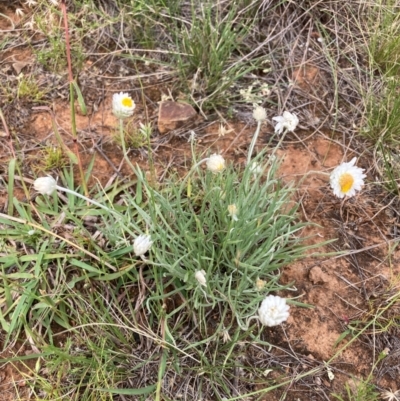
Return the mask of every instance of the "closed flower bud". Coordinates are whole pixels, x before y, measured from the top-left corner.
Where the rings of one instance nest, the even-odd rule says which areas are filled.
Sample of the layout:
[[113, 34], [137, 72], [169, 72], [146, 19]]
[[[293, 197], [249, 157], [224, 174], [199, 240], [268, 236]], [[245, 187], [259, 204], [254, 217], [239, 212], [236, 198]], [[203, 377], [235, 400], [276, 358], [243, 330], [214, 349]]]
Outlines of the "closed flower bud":
[[52, 176], [46, 176], [48, 177], [43, 177], [37, 178], [34, 182], [34, 189], [40, 193], [43, 194], [50, 195], [55, 191], [57, 187], [57, 183], [54, 178], [50, 177]]
[[153, 243], [150, 236], [148, 235], [140, 235], [135, 239], [134, 244], [133, 246], [135, 255], [143, 258], [143, 256], [151, 247]]
[[266, 120], [267, 116], [266, 114], [266, 110], [262, 107], [257, 105], [254, 109], [253, 112], [253, 118], [258, 122], [260, 122]]
[[196, 271], [195, 276], [196, 279], [200, 285], [205, 286], [206, 286], [206, 272], [203, 270], [198, 270], [200, 271]]
[[228, 205], [228, 210], [229, 214], [232, 218], [232, 220], [237, 221], [238, 221], [238, 217], [237, 216], [238, 210], [235, 204], [230, 204], [232, 205]]

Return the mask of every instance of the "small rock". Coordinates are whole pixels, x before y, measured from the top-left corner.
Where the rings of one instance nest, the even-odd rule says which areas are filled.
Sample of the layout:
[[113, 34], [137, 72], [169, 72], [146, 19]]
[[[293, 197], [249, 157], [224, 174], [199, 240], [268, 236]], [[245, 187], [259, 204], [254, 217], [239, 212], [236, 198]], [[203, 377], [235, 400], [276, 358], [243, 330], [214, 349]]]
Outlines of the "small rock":
[[158, 128], [160, 133], [164, 134], [177, 129], [187, 124], [193, 123], [197, 119], [197, 114], [195, 110], [191, 105], [183, 103], [179, 103], [171, 101], [165, 101], [160, 104], [158, 119]]
[[310, 281], [314, 284], [323, 284], [328, 282], [329, 280], [329, 276], [325, 273], [322, 270], [319, 266], [316, 266], [312, 268], [309, 273], [309, 277]]

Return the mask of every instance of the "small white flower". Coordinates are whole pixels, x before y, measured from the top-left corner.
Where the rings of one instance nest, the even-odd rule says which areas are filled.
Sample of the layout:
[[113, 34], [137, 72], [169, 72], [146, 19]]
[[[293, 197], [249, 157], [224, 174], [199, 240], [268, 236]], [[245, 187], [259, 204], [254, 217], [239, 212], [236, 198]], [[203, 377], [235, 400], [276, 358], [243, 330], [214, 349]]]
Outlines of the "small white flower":
[[28, 231], [28, 235], [31, 236], [35, 234], [37, 232], [33, 229]]
[[34, 23], [33, 19], [31, 19], [23, 25], [25, 27], [29, 29], [33, 29], [34, 25]]
[[150, 249], [153, 243], [150, 236], [148, 235], [139, 235], [135, 240], [133, 245], [135, 256], [140, 256], [143, 260], [143, 255]]
[[298, 117], [294, 114], [287, 111], [285, 111], [282, 116], [273, 117], [272, 120], [276, 121], [278, 123], [275, 127], [275, 133], [281, 134], [285, 128], [288, 132], [289, 131], [293, 132], [297, 126], [299, 122], [299, 121]]
[[226, 330], [225, 327], [221, 332], [222, 340], [224, 344], [230, 341], [231, 341], [231, 337], [227, 328]]
[[400, 401], [400, 390], [393, 391], [390, 389], [391, 390], [386, 390], [381, 393], [382, 398], [383, 398], [389, 401]]
[[31, 8], [37, 5], [37, 1], [33, 0], [27, 0], [24, 4]]
[[335, 196], [342, 198], [346, 196], [351, 197], [355, 195], [357, 190], [359, 192], [364, 184], [365, 173], [363, 175], [364, 169], [355, 166], [357, 158], [355, 156], [350, 162], [341, 164], [333, 170], [330, 176], [330, 185], [332, 189]]
[[232, 218], [232, 220], [237, 221], [238, 221], [238, 217], [237, 216], [238, 210], [235, 204], [230, 204], [232, 205], [228, 205], [228, 210], [229, 214]]
[[287, 320], [289, 316], [289, 311], [290, 307], [286, 303], [286, 299], [278, 296], [270, 295], [263, 300], [259, 309], [258, 310], [259, 319], [261, 323], [269, 327], [278, 325]]
[[57, 187], [57, 183], [55, 179], [50, 176], [46, 176], [48, 177], [43, 177], [37, 178], [34, 182], [34, 189], [40, 193], [43, 194], [50, 195], [55, 191]]
[[196, 140], [196, 135], [195, 131], [191, 130], [190, 133], [190, 134], [189, 138], [187, 142], [189, 142], [194, 143]]
[[23, 10], [24, 9], [18, 8], [15, 10], [15, 14], [20, 17], [23, 17], [25, 14]]
[[218, 131], [218, 136], [221, 137], [222, 137], [229, 133], [233, 131], [234, 130], [230, 128], [228, 129], [221, 123], [220, 123]]
[[266, 111], [263, 107], [256, 105], [253, 111], [253, 118], [258, 122], [260, 122], [266, 120], [267, 116]]
[[130, 96], [126, 93], [114, 93], [112, 101], [112, 109], [113, 113], [116, 117], [120, 119], [124, 119], [133, 115], [134, 110], [136, 106], [135, 103]]
[[203, 286], [206, 286], [207, 281], [206, 280], [206, 272], [203, 270], [199, 270], [195, 272], [195, 275], [194, 275], [199, 284]]
[[225, 169], [225, 162], [224, 158], [220, 155], [216, 154], [212, 154], [207, 160], [206, 164], [208, 169], [209, 170], [214, 173], [218, 173]]

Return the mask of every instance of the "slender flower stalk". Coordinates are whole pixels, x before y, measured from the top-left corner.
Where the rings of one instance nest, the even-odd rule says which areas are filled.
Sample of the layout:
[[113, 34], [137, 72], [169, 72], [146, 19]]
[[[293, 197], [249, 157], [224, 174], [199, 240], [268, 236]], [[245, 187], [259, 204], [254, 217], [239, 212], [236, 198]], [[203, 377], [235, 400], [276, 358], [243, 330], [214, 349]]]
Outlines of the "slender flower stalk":
[[119, 217], [122, 217], [119, 213], [112, 209], [110, 209], [102, 204], [94, 200], [87, 197], [67, 188], [58, 185], [55, 179], [50, 176], [45, 177], [40, 177], [34, 181], [34, 189], [40, 193], [44, 195], [51, 195], [54, 191], [59, 190], [59, 191], [71, 194], [87, 201]]
[[260, 132], [262, 122], [266, 119], [266, 114], [265, 109], [260, 106], [256, 106], [253, 112], [253, 116], [254, 118], [257, 122], [257, 126], [255, 134], [254, 134], [249, 148], [247, 160], [247, 165], [250, 165], [250, 163], [254, 148]]
[[123, 119], [119, 119], [119, 123], [120, 137], [123, 153], [123, 156], [126, 161], [129, 165], [131, 167], [132, 171], [135, 171], [135, 169], [132, 163], [129, 159], [128, 156], [125, 142], [124, 129]]
[[118, 118], [119, 122], [120, 137], [123, 153], [124, 158], [133, 171], [135, 171], [135, 169], [128, 157], [125, 140], [123, 120], [133, 115], [135, 107], [136, 107], [135, 103], [130, 96], [126, 93], [120, 92], [122, 93], [114, 93], [112, 101], [112, 111], [114, 115]]
[[225, 162], [224, 158], [220, 155], [216, 154], [214, 154], [209, 157], [203, 159], [193, 165], [183, 180], [181, 186], [183, 187], [190, 178], [191, 174], [203, 163], [206, 162], [207, 164], [207, 169], [215, 174], [220, 172], [224, 170], [225, 168]]

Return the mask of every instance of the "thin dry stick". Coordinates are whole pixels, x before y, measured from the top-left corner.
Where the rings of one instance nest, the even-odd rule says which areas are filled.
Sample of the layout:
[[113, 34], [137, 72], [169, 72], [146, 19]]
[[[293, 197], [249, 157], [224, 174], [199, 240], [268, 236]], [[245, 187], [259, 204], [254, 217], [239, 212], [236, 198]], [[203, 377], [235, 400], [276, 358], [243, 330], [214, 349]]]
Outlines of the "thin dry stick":
[[9, 130], [1, 108], [0, 109], [0, 118], [3, 124], [9, 143], [9, 144], [13, 158], [15, 159], [15, 153], [14, 149], [11, 135]]

